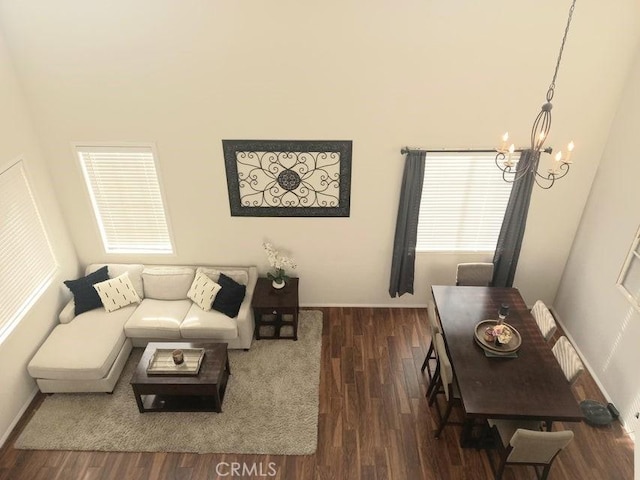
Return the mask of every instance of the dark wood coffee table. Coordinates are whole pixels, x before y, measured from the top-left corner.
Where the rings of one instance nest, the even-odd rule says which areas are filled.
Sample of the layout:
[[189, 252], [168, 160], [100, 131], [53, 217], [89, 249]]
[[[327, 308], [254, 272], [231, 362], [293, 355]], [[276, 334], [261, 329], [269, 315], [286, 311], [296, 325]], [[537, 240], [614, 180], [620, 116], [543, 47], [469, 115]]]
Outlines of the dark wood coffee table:
[[[151, 342], [147, 346], [130, 382], [140, 413], [148, 412], [169, 411], [177, 412], [198, 411], [209, 411], [220, 412], [225, 393], [230, 370], [227, 352], [227, 343], [189, 343]], [[147, 375], [147, 366], [156, 348], [178, 349], [197, 348], [205, 348], [205, 353], [198, 375]]]

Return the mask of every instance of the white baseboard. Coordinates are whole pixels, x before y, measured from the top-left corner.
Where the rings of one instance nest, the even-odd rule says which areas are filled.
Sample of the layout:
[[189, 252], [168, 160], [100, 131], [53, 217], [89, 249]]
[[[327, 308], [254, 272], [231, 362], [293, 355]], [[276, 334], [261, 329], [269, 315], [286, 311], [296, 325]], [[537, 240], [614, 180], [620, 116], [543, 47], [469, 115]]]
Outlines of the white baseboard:
[[19, 411], [16, 416], [0, 439], [0, 448], [2, 448], [15, 427], [22, 417], [30, 405], [39, 390], [37, 386], [35, 386], [24, 405]]

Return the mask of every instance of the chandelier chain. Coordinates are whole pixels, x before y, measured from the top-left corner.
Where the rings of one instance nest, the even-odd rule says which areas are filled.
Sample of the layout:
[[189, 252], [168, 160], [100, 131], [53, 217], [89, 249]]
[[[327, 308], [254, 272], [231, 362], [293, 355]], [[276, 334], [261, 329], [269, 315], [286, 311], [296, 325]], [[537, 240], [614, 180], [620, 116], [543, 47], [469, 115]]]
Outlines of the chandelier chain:
[[572, 4], [569, 10], [567, 22], [557, 60], [553, 77], [547, 93], [547, 100], [549, 103], [552, 99], [554, 94], [555, 84], [561, 61], [564, 48], [568, 34], [569, 29], [575, 7], [576, 0], [573, 0]]

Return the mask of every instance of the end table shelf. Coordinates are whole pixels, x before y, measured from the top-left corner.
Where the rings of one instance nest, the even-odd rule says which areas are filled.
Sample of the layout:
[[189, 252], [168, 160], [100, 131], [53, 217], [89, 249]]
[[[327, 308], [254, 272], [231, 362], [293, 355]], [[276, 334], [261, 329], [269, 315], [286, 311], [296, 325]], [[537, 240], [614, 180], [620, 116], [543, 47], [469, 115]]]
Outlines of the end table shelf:
[[[298, 326], [298, 313], [299, 307], [298, 292], [299, 278], [289, 278], [284, 288], [277, 290], [273, 288], [269, 279], [265, 278], [259, 278], [256, 285], [252, 303], [255, 319], [255, 340], [266, 339], [288, 339], [297, 340]], [[291, 335], [286, 334], [286, 331], [292, 331]]]

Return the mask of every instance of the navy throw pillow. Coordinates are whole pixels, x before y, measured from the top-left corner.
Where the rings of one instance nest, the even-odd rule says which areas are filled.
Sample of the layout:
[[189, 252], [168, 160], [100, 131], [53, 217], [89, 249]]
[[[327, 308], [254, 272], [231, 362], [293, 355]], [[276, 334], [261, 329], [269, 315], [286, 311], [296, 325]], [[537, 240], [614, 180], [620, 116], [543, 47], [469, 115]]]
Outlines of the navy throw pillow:
[[96, 271], [84, 277], [74, 280], [64, 281], [64, 284], [70, 289], [74, 296], [75, 308], [75, 316], [84, 312], [101, 307], [103, 304], [97, 292], [93, 286], [96, 283], [109, 280], [108, 267], [104, 266]]
[[246, 286], [238, 283], [222, 273], [220, 273], [218, 284], [222, 287], [216, 296], [212, 304], [212, 308], [232, 318], [237, 316], [242, 302], [244, 299], [246, 292]]

